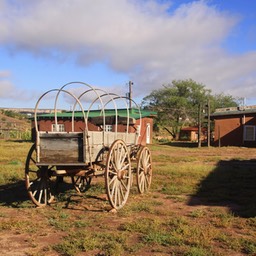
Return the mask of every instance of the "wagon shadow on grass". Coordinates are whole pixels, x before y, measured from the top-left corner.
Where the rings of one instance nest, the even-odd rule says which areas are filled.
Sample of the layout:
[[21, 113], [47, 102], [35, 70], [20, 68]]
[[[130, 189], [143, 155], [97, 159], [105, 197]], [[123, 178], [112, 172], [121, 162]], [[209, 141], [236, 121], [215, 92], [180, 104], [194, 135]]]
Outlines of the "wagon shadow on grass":
[[16, 181], [18, 182], [7, 184], [1, 185], [0, 188], [0, 205], [2, 206], [6, 206], [14, 208], [18, 208], [23, 207], [24, 203], [27, 201], [29, 201], [29, 198], [26, 189], [25, 191], [25, 186], [24, 181]]
[[[35, 206], [31, 201], [26, 190], [24, 181], [22, 180], [12, 183], [5, 184], [0, 186], [0, 206], [5, 206], [15, 208], [28, 208], [30, 207], [35, 208]], [[57, 182], [56, 184], [55, 191], [57, 195], [66, 191], [74, 190], [74, 188], [72, 184], [65, 182]]]
[[199, 183], [197, 192], [191, 196], [188, 202], [188, 205], [224, 206], [229, 208], [230, 212], [236, 216], [244, 217], [247, 218], [256, 216], [256, 158], [251, 160], [225, 160], [219, 161], [214, 170], [203, 180]]

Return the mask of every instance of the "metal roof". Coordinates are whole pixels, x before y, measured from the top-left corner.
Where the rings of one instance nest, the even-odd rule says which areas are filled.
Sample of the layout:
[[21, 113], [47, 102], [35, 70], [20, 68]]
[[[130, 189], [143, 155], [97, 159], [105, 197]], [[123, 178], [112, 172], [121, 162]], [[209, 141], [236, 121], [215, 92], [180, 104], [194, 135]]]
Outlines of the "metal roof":
[[[157, 112], [146, 110], [140, 110], [140, 112], [139, 111], [138, 109], [129, 109], [129, 116], [130, 118], [139, 119], [140, 117], [140, 113], [142, 118], [145, 117], [155, 117], [157, 114]], [[102, 116], [102, 110], [91, 110], [88, 117], [90, 118]], [[72, 112], [67, 112], [57, 113], [57, 117], [60, 118], [71, 118], [73, 112], [71, 111]], [[104, 112], [105, 116], [115, 116], [116, 114], [116, 113], [115, 109], [105, 109]], [[36, 117], [39, 119], [48, 118], [54, 118], [55, 114], [53, 113], [49, 113], [51, 114], [40, 114]], [[118, 116], [123, 117], [127, 117], [127, 109], [117, 109], [117, 114]], [[75, 111], [74, 113], [74, 117], [77, 118], [83, 118], [83, 114], [82, 111]], [[86, 116], [87, 115], [87, 111], [85, 111]]]
[[247, 106], [245, 107], [235, 107], [229, 108], [217, 109], [216, 112], [215, 112], [210, 115], [211, 117], [212, 118], [222, 116], [239, 115], [245, 115], [252, 114], [256, 114], [256, 106]]

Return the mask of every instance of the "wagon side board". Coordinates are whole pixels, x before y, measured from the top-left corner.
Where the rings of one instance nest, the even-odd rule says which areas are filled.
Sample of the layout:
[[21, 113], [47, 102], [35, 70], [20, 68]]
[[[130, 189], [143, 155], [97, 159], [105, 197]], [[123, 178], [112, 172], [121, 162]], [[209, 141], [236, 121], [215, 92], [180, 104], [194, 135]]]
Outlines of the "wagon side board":
[[39, 132], [37, 138], [37, 163], [40, 165], [54, 165], [58, 166], [71, 165], [85, 165], [97, 161], [99, 155], [103, 148], [109, 148], [115, 140], [120, 139], [126, 141], [127, 145], [136, 144], [137, 135], [136, 133], [108, 132], [103, 132], [89, 131], [87, 135], [83, 132]]
[[85, 157], [85, 161], [88, 162], [93, 161], [91, 162], [97, 161], [99, 155], [103, 148], [110, 148], [110, 147], [115, 140], [120, 139], [126, 142], [127, 145], [136, 144], [136, 142], [138, 134], [136, 133], [116, 132], [111, 132], [93, 131], [89, 131], [88, 133], [88, 137], [85, 144], [85, 148], [84, 151], [86, 152]]
[[37, 162], [42, 164], [45, 163], [54, 165], [73, 164], [84, 164], [85, 155], [84, 148], [84, 137], [83, 133], [54, 133], [40, 132], [38, 136], [37, 143]]

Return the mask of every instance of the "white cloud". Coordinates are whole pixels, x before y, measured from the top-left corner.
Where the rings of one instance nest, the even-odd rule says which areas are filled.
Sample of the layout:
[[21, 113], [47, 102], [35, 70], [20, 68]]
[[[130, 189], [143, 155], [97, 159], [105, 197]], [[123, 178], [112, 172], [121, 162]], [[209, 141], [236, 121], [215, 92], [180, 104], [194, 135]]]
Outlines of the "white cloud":
[[15, 94], [14, 86], [10, 81], [6, 80], [1, 80], [0, 78], [0, 98], [12, 98]]
[[10, 77], [11, 73], [9, 70], [0, 70], [0, 79], [7, 78], [5, 77]]
[[[210, 6], [206, 1], [197, 1], [181, 5], [171, 12], [167, 11], [173, 4], [160, 4], [156, 1], [114, 0], [96, 0], [92, 1], [86, 0], [40, 0], [36, 1], [28, 0], [12, 1], [2, 0], [0, 4], [0, 44], [11, 45], [14, 50], [24, 50], [39, 54], [54, 56], [54, 52], [60, 52], [64, 59], [71, 54], [77, 56], [77, 64], [82, 65], [87, 65], [93, 62], [104, 61], [115, 71], [128, 73], [136, 84], [135, 93], [141, 93], [147, 95], [151, 90], [175, 79], [184, 79], [191, 78], [204, 84], [216, 92], [228, 92], [235, 96], [247, 93], [241, 85], [249, 87], [255, 81], [256, 75], [255, 71], [256, 53], [250, 53], [233, 56], [224, 51], [221, 46], [238, 21], [237, 17], [218, 11], [214, 6]], [[256, 92], [256, 87], [250, 87], [250, 95]]]
[[21, 101], [27, 101], [32, 99], [39, 93], [32, 91], [29, 92], [24, 89], [22, 89], [18, 87], [13, 83], [13, 79], [11, 71], [7, 70], [0, 70], [0, 99], [10, 100]]
[[10, 75], [11, 77], [11, 72], [8, 70], [0, 70], [0, 98], [8, 98], [13, 96], [11, 95], [15, 95], [15, 86], [9, 81]]

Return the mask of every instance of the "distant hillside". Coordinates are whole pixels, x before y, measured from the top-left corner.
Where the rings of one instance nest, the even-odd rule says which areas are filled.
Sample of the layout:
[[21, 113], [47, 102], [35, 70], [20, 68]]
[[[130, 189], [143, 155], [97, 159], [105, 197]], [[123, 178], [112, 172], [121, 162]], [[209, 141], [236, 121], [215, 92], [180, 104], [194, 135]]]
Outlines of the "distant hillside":
[[29, 135], [30, 137], [30, 130], [31, 126], [30, 122], [27, 118], [22, 116], [17, 116], [19, 115], [12, 117], [10, 116], [0, 112], [0, 138], [5, 139], [15, 138], [13, 139], [22, 138], [27, 138]]
[[[35, 114], [34, 113], [35, 109], [33, 108], [6, 108], [0, 107], [0, 113], [7, 112], [26, 115], [30, 116]], [[44, 114], [50, 113], [54, 112], [54, 109], [37, 109], [37, 113]], [[57, 109], [57, 112], [62, 112], [65, 110], [59, 109]]]

